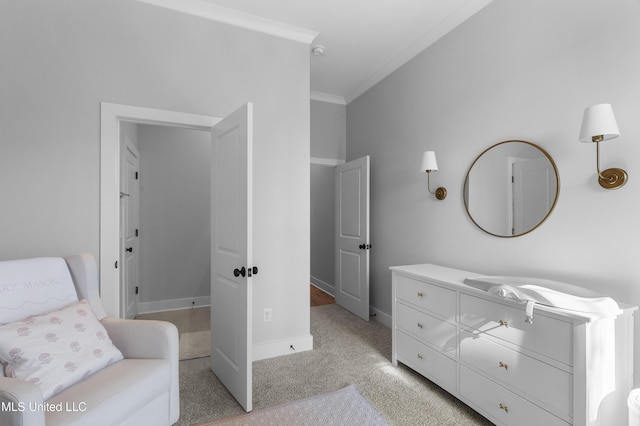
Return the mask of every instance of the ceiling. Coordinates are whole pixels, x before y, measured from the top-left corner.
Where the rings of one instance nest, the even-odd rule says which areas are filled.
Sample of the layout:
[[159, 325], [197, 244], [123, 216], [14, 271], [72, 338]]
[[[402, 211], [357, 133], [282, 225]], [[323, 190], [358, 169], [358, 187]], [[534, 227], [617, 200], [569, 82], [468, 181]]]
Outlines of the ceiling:
[[217, 20], [216, 14], [231, 10], [239, 12], [246, 17], [260, 18], [264, 23], [276, 25], [281, 24], [290, 29], [306, 31], [311, 47], [321, 45], [325, 47], [325, 55], [313, 56], [310, 48], [312, 98], [337, 103], [348, 103], [488, 4], [493, 0], [191, 0], [191, 11], [185, 10], [186, 0], [140, 0], [193, 14], [194, 6], [203, 12], [205, 4], [216, 9], [206, 17]]

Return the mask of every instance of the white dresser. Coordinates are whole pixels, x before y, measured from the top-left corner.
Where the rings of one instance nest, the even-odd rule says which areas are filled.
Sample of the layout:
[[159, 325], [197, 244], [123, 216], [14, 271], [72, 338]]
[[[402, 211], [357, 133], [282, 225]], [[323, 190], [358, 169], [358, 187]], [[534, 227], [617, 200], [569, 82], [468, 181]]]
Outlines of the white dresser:
[[598, 425], [603, 426], [627, 426], [627, 410], [626, 399], [633, 385], [633, 312], [638, 308], [621, 304], [622, 314], [612, 318], [595, 318], [582, 313], [539, 305], [535, 305], [533, 324], [527, 323], [523, 306], [466, 285], [463, 280], [480, 274], [428, 264], [392, 267], [393, 335], [392, 363], [401, 362], [437, 384], [493, 422], [499, 425], [534, 426]]

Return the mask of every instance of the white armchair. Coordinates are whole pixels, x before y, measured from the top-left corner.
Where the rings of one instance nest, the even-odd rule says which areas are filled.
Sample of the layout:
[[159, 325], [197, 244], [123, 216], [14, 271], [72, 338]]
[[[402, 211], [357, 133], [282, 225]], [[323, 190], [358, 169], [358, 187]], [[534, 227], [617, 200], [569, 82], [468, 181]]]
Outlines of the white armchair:
[[[36, 384], [15, 378], [5, 377], [3, 369], [0, 379], [0, 425], [6, 426], [101, 425], [147, 425], [151, 426], [172, 425], [179, 417], [178, 346], [178, 331], [172, 323], [158, 321], [126, 320], [106, 316], [99, 297], [98, 275], [96, 262], [91, 255], [85, 254], [65, 258], [78, 299], [86, 299], [114, 345], [122, 353], [123, 359], [111, 364], [44, 400], [41, 388]], [[20, 314], [24, 318], [44, 313], [36, 311], [40, 303], [20, 303]], [[0, 268], [0, 293], [3, 287], [9, 290], [17, 281], [3, 283], [2, 268]], [[20, 266], [19, 261], [0, 262], [0, 266]], [[39, 259], [30, 259], [30, 266], [37, 265]], [[6, 307], [2, 306], [0, 294], [0, 315]], [[13, 315], [16, 311], [15, 307], [11, 308]], [[30, 308], [36, 306], [35, 312]]]

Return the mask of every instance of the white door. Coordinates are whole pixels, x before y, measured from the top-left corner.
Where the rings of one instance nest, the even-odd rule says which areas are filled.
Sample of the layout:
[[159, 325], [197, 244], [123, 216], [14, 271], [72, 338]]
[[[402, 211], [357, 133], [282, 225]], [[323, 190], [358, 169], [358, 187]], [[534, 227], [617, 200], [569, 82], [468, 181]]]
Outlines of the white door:
[[212, 274], [211, 283], [211, 369], [247, 412], [252, 411], [252, 272], [252, 144], [252, 104], [248, 103], [227, 117], [214, 127], [212, 138], [212, 178], [211, 233], [212, 240], [211, 257]]
[[542, 222], [550, 210], [555, 198], [556, 188], [555, 172], [547, 158], [544, 157], [530, 160], [513, 163], [513, 207], [514, 211], [513, 218], [513, 233], [517, 235], [532, 229]]
[[122, 303], [125, 318], [134, 318], [137, 314], [137, 304], [139, 284], [139, 257], [138, 253], [139, 245], [139, 172], [139, 154], [135, 146], [124, 136], [122, 150], [121, 177], [120, 182], [121, 186], [120, 195], [121, 222], [121, 242], [120, 246], [122, 263], [120, 270], [123, 291], [122, 298]]
[[369, 321], [369, 254], [371, 247], [369, 237], [369, 166], [370, 162], [369, 155], [336, 167], [336, 174], [336, 277], [336, 302], [364, 320]]

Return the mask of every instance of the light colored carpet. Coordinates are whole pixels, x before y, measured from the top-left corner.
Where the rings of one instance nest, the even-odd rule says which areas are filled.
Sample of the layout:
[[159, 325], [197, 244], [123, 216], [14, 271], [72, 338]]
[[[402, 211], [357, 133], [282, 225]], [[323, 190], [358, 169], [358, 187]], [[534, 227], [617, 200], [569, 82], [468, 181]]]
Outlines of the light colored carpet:
[[[311, 332], [314, 338], [314, 350], [253, 362], [253, 407], [255, 411], [272, 406], [334, 391], [353, 384], [390, 425], [462, 426], [491, 425], [488, 421], [442, 389], [403, 365], [395, 367], [391, 364], [391, 330], [376, 321], [365, 322], [337, 305], [311, 307]], [[186, 426], [207, 422], [243, 413], [242, 409], [207, 366], [208, 358], [181, 361], [180, 384], [181, 417], [177, 425]]]
[[354, 386], [348, 386], [339, 390], [311, 397], [298, 401], [285, 403], [249, 413], [215, 421], [201, 426], [246, 426], [269, 425], [344, 426], [373, 426], [377, 425], [384, 426], [389, 424], [380, 415], [358, 391]]
[[179, 343], [179, 358], [181, 361], [196, 358], [209, 357], [211, 353], [210, 349], [211, 345], [211, 337], [210, 330], [206, 330], [202, 331], [181, 333]]

